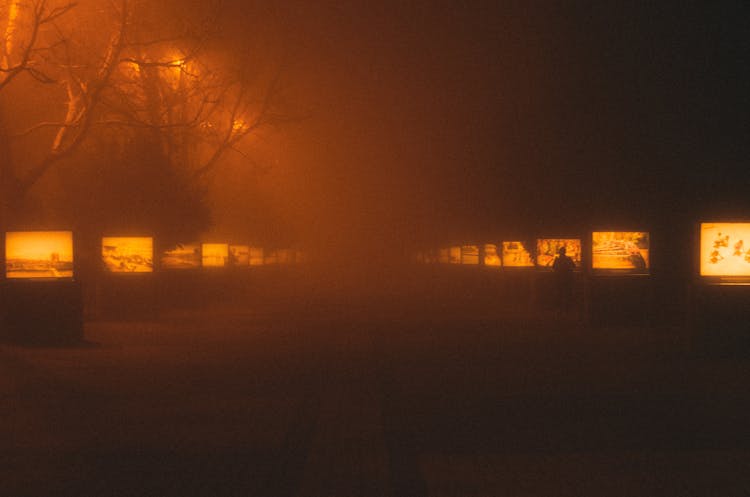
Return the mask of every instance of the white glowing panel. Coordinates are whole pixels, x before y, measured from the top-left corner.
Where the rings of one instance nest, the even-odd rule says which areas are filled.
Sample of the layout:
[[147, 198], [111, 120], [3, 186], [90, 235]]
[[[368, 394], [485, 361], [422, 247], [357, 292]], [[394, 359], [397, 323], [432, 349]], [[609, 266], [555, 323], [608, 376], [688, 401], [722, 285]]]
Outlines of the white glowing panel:
[[700, 223], [700, 276], [750, 277], [750, 223]]

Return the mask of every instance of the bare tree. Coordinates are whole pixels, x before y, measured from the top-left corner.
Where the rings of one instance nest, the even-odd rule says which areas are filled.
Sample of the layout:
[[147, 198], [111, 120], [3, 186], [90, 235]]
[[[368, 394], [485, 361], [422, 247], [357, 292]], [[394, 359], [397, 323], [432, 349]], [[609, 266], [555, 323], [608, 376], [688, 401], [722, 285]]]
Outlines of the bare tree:
[[[119, 62], [129, 17], [128, 0], [112, 1], [109, 11], [115, 14], [108, 40], [96, 58], [84, 61], [75, 58], [71, 53], [72, 40], [65, 34], [65, 24], [69, 21], [76, 4], [70, 3], [55, 5], [47, 0], [12, 0], [8, 6], [5, 19], [0, 70], [0, 92], [6, 92], [12, 84], [26, 75], [39, 85], [56, 87], [52, 91], [63, 90], [68, 100], [60, 108], [65, 110], [50, 120], [43, 120], [24, 130], [12, 132], [0, 111], [0, 143], [2, 194], [5, 208], [12, 207], [22, 200], [27, 192], [53, 165], [76, 151], [93, 125], [95, 113], [103, 92]], [[32, 166], [22, 170], [14, 165], [12, 138], [30, 135], [43, 130], [47, 130], [48, 143], [44, 148], [45, 152]]]
[[[59, 4], [52, 0], [11, 0], [1, 15], [0, 32], [5, 33], [0, 50], [0, 98], [23, 80], [48, 89], [53, 99], [64, 99], [64, 104], [54, 106], [48, 116], [20, 129], [3, 119], [3, 110], [0, 106], [0, 177], [3, 201], [6, 207], [18, 204], [35, 184], [54, 166], [75, 153], [92, 133], [112, 136], [122, 149], [141, 139], [158, 144], [171, 167], [181, 171], [194, 182], [199, 182], [218, 166], [227, 153], [241, 153], [240, 143], [264, 127], [281, 123], [289, 118], [277, 107], [283, 65], [277, 62], [272, 68], [251, 66], [229, 55], [213, 42], [218, 30], [216, 20], [169, 22], [153, 8], [160, 3], [131, 0], [111, 0], [107, 9], [84, 10], [82, 5], [68, 2]], [[44, 139], [47, 144], [33, 149], [39, 157], [32, 161], [18, 158], [14, 142], [21, 140], [36, 143]], [[81, 23], [96, 22], [99, 42], [79, 37]]]

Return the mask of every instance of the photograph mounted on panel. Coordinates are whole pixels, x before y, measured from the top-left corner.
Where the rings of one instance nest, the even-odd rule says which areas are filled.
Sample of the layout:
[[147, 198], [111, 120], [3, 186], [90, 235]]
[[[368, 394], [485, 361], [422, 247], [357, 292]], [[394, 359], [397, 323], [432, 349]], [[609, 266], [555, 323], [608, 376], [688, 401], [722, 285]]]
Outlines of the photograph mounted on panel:
[[484, 244], [484, 258], [483, 265], [490, 267], [501, 267], [501, 259], [497, 249], [497, 244]]
[[463, 245], [461, 248], [461, 264], [468, 265], [479, 265], [479, 247], [476, 245]]
[[153, 237], [102, 237], [102, 260], [107, 271], [114, 273], [149, 273], [153, 272]]
[[274, 265], [279, 263], [279, 258], [278, 251], [274, 249], [270, 249], [265, 251], [264, 262], [265, 265]]
[[504, 241], [502, 244], [502, 267], [533, 267], [534, 263], [530, 252], [523, 242], [519, 241]]
[[450, 262], [450, 250], [447, 248], [440, 248], [438, 252], [438, 262], [441, 263], [446, 264]]
[[750, 223], [700, 223], [700, 275], [704, 277], [715, 277], [731, 282], [750, 282]]
[[295, 251], [292, 249], [278, 249], [278, 260], [279, 264], [293, 264], [295, 260]]
[[460, 264], [461, 260], [461, 247], [459, 246], [454, 246], [449, 248], [449, 263], [452, 264]]
[[649, 255], [649, 232], [600, 231], [592, 233], [592, 268], [599, 271], [619, 273], [647, 274], [650, 266]]
[[201, 252], [199, 243], [191, 244], [178, 244], [168, 249], [163, 251], [161, 258], [161, 267], [167, 269], [193, 269], [201, 267]]
[[249, 247], [249, 265], [254, 266], [262, 266], [264, 263], [264, 253], [263, 248], [257, 247]]
[[71, 231], [29, 231], [27, 232], [6, 232], [5, 239], [6, 276], [10, 279], [71, 279], [73, 275], [73, 235]]
[[566, 250], [565, 255], [572, 259], [576, 266], [576, 268], [580, 268], [581, 262], [581, 239], [560, 239], [546, 238], [544, 239], [537, 239], [536, 256], [536, 263], [537, 267], [551, 269], [556, 258], [558, 257], [560, 249], [564, 247]]
[[229, 257], [229, 248], [228, 244], [206, 243], [202, 243], [202, 267], [223, 267], [227, 266]]
[[230, 265], [234, 266], [243, 267], [250, 266], [250, 261], [249, 246], [245, 245], [229, 245], [229, 257]]

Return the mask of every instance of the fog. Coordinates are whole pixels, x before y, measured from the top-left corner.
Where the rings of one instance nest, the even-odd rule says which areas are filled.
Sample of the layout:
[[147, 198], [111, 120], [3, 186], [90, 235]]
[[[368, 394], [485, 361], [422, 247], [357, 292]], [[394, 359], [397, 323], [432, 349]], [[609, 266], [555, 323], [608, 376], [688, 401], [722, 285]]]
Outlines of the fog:
[[1, 495], [427, 496], [484, 495], [745, 495], [750, 487], [747, 378], [750, 371], [748, 129], [750, 74], [747, 2], [692, 4], [609, 2], [365, 2], [142, 0], [0, 0], [0, 262], [0, 474]]
[[[245, 64], [255, 89], [262, 89], [273, 69], [281, 66], [279, 92], [286, 118], [252, 133], [213, 168], [198, 187], [205, 191], [211, 221], [199, 229], [201, 236], [272, 245], [297, 245], [309, 248], [318, 261], [331, 261], [334, 266], [379, 265], [402, 258], [417, 247], [544, 231], [584, 231], [593, 224], [660, 223], [664, 210], [686, 212], [685, 222], [705, 209], [723, 213], [745, 205], [737, 186], [746, 175], [739, 165], [746, 153], [743, 88], [747, 81], [746, 50], [739, 41], [742, 6], [728, 4], [719, 9], [690, 8], [677, 13], [657, 7], [627, 8], [609, 4], [595, 7], [481, 3], [460, 9], [448, 4], [355, 3], [311, 5], [291, 1], [274, 7], [228, 2], [219, 10], [205, 5], [180, 19], [179, 8], [163, 7], [175, 20], [147, 28], [167, 30], [203, 18], [212, 23], [213, 37], [205, 52], [218, 61]], [[95, 182], [109, 168], [106, 147], [93, 169], [78, 165], [96, 139], [96, 135], [32, 189], [24, 211], [59, 219], [59, 204], [69, 203], [71, 185], [60, 179], [79, 168], [88, 171], [76, 178], [72, 191], [109, 190], [105, 197], [128, 199], [127, 183]], [[31, 126], [43, 117], [34, 115], [66, 98], [60, 90], [26, 94], [15, 88], [13, 98], [5, 98], [5, 120], [14, 119], [13, 131]], [[25, 139], [13, 147], [29, 165], [43, 158], [44, 149]], [[52, 225], [57, 221], [26, 216], [29, 221]], [[142, 207], [158, 218], [160, 204]], [[123, 225], [137, 231], [138, 216]]]

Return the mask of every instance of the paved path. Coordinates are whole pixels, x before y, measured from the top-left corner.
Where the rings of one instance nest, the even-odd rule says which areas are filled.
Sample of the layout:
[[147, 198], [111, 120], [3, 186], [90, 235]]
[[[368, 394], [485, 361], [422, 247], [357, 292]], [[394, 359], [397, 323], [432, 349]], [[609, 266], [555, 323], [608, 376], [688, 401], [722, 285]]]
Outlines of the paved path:
[[224, 312], [175, 314], [155, 323], [89, 323], [86, 335], [95, 343], [80, 348], [36, 349], [0, 346], [0, 496], [58, 496], [183, 495], [297, 497], [324, 496], [559, 496], [640, 495], [745, 497], [750, 486], [749, 362], [743, 359], [705, 359], [686, 356], [668, 334], [657, 336], [657, 330], [589, 330], [535, 326], [480, 319], [362, 319], [350, 316], [261, 316], [230, 310]]

